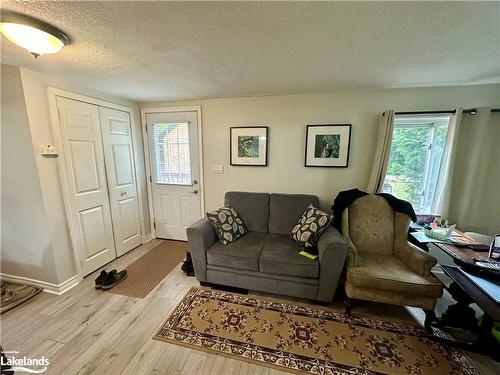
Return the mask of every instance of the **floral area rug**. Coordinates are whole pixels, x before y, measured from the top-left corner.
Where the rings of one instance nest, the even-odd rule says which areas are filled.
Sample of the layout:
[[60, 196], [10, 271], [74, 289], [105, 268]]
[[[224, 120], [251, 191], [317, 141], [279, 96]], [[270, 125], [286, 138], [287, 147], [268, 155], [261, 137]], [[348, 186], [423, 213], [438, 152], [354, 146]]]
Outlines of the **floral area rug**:
[[460, 350], [447, 347], [426, 338], [423, 328], [369, 319], [351, 317], [341, 314], [305, 306], [240, 295], [221, 291], [192, 288], [172, 312], [154, 338], [200, 350], [214, 351], [215, 353], [288, 371], [296, 371], [314, 374], [464, 374], [477, 375], [477, 371]]

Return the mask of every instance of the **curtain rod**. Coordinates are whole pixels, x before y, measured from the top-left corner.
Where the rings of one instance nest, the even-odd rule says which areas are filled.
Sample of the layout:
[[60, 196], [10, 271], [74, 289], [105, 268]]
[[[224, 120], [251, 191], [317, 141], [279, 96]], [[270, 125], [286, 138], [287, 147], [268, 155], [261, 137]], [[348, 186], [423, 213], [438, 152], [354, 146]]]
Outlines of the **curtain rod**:
[[443, 113], [455, 114], [456, 112], [456, 110], [440, 110], [436, 111], [420, 111], [400, 112], [395, 112], [396, 115], [412, 115], [417, 114], [421, 115], [428, 114], [445, 114]]
[[[395, 112], [396, 115], [415, 115], [436, 114], [456, 114], [456, 110], [438, 110], [436, 111], [419, 111], [399, 112]], [[477, 109], [473, 108], [474, 109], [465, 109], [461, 112], [464, 113], [473, 115], [477, 113]], [[494, 108], [490, 110], [492, 111], [490, 112], [500, 112], [500, 108]]]

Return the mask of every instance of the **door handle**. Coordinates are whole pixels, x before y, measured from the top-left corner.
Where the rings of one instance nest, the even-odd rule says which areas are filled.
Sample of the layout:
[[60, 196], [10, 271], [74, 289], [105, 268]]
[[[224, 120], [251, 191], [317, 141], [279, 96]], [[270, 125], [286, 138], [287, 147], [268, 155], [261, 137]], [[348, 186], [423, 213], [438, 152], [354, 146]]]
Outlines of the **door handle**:
[[196, 194], [198, 194], [198, 190], [197, 189], [193, 189], [195, 190], [191, 191], [191, 193]]

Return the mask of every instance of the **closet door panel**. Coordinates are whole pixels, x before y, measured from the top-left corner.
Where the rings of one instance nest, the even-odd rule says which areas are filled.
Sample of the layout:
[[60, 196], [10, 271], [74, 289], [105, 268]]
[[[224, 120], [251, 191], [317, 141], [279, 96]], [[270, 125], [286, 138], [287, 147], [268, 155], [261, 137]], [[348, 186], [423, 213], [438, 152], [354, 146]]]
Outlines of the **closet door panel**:
[[68, 189], [69, 207], [72, 224], [73, 235], [84, 276], [94, 271], [114, 259], [116, 255], [108, 194], [103, 148], [98, 107], [93, 105], [57, 96], [57, 103], [65, 163], [64, 163], [66, 182]]
[[110, 202], [117, 254], [121, 255], [142, 244], [136, 177], [135, 173], [130, 120], [129, 113], [99, 106], [100, 119], [104, 151]]

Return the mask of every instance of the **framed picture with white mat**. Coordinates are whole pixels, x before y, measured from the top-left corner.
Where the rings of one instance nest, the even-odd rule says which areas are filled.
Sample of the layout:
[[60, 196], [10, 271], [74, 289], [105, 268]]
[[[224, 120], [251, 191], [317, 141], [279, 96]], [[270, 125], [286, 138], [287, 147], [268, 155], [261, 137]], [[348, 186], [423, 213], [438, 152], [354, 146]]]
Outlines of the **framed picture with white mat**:
[[344, 168], [348, 166], [350, 144], [351, 128], [351, 124], [328, 124], [324, 125], [307, 125], [306, 130], [305, 167], [335, 167]]
[[230, 165], [235, 166], [267, 166], [268, 156], [268, 126], [250, 126], [248, 127], [230, 127]]

